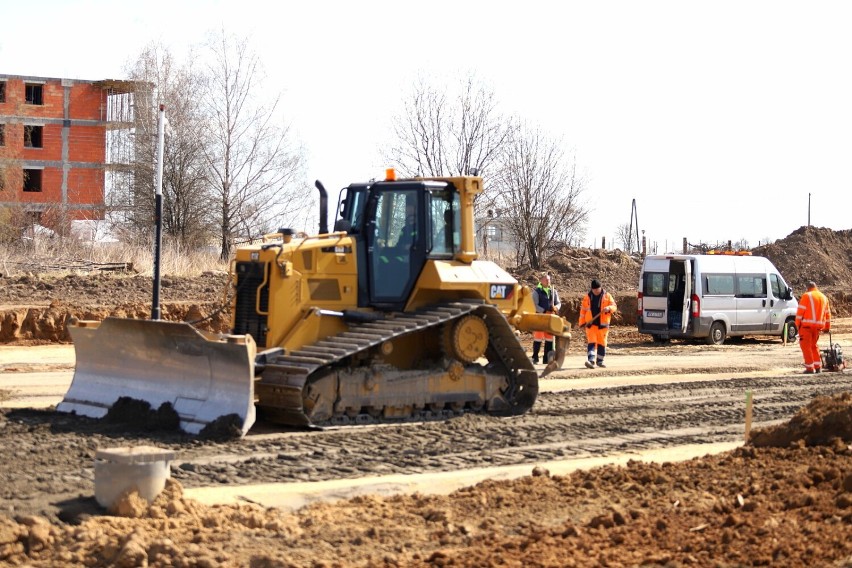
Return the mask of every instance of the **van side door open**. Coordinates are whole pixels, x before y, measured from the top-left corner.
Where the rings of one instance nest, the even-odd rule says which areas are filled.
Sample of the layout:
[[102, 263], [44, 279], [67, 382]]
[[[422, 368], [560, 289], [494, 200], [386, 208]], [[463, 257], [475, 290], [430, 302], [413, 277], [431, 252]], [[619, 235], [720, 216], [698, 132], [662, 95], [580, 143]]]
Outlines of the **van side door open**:
[[691, 306], [692, 288], [692, 268], [690, 260], [683, 260], [684, 270], [683, 280], [684, 278], [682, 306], [681, 332], [685, 333], [687, 329], [689, 321]]
[[684, 334], [689, 325], [690, 307], [690, 298], [692, 287], [692, 273], [690, 260], [673, 259], [669, 261], [667, 310], [668, 314], [667, 323], [667, 328]]

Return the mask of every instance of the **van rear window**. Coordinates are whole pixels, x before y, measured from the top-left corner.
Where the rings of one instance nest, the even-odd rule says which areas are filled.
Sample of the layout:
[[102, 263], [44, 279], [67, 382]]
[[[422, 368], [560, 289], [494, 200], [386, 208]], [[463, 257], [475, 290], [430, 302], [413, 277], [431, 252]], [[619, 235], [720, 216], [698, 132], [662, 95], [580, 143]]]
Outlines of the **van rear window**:
[[730, 274], [704, 274], [704, 286], [703, 296], [710, 296], [721, 295], [734, 296], [734, 275]]
[[645, 272], [643, 278], [643, 292], [644, 296], [653, 297], [666, 297], [668, 293], [668, 273], [660, 272]]

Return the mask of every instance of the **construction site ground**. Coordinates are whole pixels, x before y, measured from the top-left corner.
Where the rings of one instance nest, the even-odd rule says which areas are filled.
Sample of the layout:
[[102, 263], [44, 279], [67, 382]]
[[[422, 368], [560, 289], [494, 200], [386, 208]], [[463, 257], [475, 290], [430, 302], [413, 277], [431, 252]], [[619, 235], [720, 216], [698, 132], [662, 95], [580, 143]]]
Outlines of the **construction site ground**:
[[[149, 317], [145, 278], [75, 275], [5, 277], [0, 303], [0, 564], [27, 566], [246, 566], [260, 567], [405, 566], [852, 566], [852, 371], [803, 375], [798, 344], [783, 345], [779, 337], [751, 337], [717, 346], [680, 341], [658, 346], [623, 321], [612, 330], [606, 369], [585, 369], [583, 340], [575, 334], [563, 369], [545, 379], [533, 411], [511, 419], [469, 415], [425, 422], [295, 431], [259, 422], [244, 439], [199, 439], [140, 420], [93, 420], [53, 411], [73, 376], [74, 355], [64, 328], [68, 318]], [[93, 464], [97, 448], [154, 445], [175, 452], [166, 489], [151, 506], [134, 493], [123, 496], [109, 512], [95, 501]], [[224, 289], [222, 274], [209, 274], [186, 281], [170, 278], [164, 288], [164, 314], [171, 319], [194, 319], [215, 314], [201, 325], [220, 331], [228, 319], [214, 309]], [[609, 271], [605, 281], [626, 305], [635, 292], [617, 270], [638, 272], [633, 258], [612, 253], [569, 251], [571, 258], [594, 258], [583, 275], [580, 260], [569, 278]], [[835, 282], [831, 300], [837, 299], [831, 339], [845, 347], [852, 343], [852, 325], [841, 282]], [[568, 304], [585, 291], [550, 266]], [[750, 399], [751, 443], [744, 443]]]

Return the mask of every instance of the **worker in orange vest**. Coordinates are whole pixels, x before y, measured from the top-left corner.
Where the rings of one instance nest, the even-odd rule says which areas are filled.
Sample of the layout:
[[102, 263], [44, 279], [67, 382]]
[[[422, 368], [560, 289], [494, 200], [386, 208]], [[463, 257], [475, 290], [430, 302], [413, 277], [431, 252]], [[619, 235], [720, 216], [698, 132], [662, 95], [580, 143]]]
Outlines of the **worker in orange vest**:
[[606, 352], [608, 333], [612, 314], [617, 310], [617, 306], [611, 294], [605, 291], [598, 280], [594, 279], [591, 283], [590, 292], [583, 297], [580, 310], [578, 326], [586, 328], [587, 346], [587, 360], [584, 365], [588, 368], [593, 368], [596, 363], [598, 367], [605, 367], [604, 360]]
[[797, 313], [795, 321], [800, 339], [800, 346], [803, 354], [806, 374], [820, 373], [822, 365], [818, 344], [819, 335], [821, 331], [830, 331], [831, 316], [828, 298], [817, 289], [815, 282], [811, 281], [807, 283], [807, 292], [803, 294], [799, 300]]

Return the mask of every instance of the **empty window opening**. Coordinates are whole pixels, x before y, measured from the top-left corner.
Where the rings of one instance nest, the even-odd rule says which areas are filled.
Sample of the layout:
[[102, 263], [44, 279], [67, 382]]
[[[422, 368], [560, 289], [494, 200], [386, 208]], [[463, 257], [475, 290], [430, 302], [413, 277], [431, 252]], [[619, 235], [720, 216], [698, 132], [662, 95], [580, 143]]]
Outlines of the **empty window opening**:
[[39, 84], [25, 84], [25, 100], [27, 104], [39, 105], [43, 105], [43, 85]]
[[4, 81], [0, 81], [0, 103], [5, 103], [6, 101], [6, 82]]
[[24, 146], [31, 148], [43, 148], [43, 126], [25, 125], [24, 128]]
[[24, 181], [23, 192], [42, 192], [42, 170], [38, 169], [24, 169]]
[[4, 146], [5, 144], [5, 124], [0, 124], [0, 146]]

